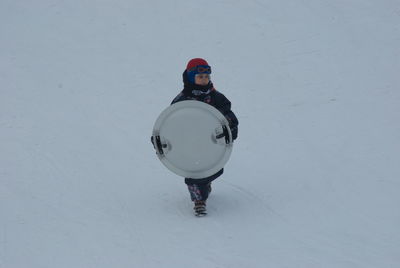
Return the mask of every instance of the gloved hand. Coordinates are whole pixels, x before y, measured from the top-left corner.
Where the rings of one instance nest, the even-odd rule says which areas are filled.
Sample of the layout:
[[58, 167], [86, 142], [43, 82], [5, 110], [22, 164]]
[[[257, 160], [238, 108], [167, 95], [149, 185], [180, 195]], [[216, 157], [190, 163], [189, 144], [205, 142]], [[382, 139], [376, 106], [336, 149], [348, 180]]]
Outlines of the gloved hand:
[[234, 127], [232, 127], [230, 128], [232, 136], [232, 140], [236, 140], [238, 135], [238, 127], [236, 126]]

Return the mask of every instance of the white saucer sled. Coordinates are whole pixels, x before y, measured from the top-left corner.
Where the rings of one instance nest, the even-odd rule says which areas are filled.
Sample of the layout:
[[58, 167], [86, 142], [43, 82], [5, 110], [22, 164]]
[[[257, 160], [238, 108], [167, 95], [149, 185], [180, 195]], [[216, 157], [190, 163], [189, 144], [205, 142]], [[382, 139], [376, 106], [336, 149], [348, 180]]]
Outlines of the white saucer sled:
[[211, 105], [198, 101], [188, 100], [176, 103], [170, 106], [163, 111], [155, 122], [152, 135], [158, 158], [172, 172], [183, 177], [198, 179], [208, 177], [218, 172], [228, 162], [233, 146], [232, 136], [228, 122], [224, 115]]

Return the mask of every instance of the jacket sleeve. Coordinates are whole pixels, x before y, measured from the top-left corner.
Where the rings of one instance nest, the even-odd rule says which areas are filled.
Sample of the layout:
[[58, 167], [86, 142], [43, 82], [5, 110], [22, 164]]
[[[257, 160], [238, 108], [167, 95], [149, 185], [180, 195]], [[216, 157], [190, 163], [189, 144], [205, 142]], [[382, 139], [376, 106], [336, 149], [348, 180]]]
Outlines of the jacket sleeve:
[[219, 93], [219, 95], [217, 99], [216, 107], [225, 117], [228, 120], [232, 135], [233, 140], [236, 140], [238, 135], [238, 127], [239, 123], [237, 118], [233, 111], [231, 109], [231, 103], [223, 94]]

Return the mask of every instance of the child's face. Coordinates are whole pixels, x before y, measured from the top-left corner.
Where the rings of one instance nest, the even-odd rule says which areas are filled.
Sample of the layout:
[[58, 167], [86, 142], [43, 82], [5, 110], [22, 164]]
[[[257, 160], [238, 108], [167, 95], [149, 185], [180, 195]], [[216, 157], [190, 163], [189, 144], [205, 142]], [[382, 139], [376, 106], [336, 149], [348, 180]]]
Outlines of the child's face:
[[195, 84], [204, 86], [208, 84], [210, 80], [210, 75], [208, 74], [197, 74], [195, 77]]

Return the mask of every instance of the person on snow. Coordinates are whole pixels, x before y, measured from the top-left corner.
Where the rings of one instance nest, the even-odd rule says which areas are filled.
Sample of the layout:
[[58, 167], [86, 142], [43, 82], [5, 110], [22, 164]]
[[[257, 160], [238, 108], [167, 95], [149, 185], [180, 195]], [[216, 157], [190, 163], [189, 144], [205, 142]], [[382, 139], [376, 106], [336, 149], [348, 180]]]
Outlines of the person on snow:
[[[179, 101], [192, 100], [200, 101], [211, 105], [220, 111], [226, 118], [228, 120], [232, 135], [232, 139], [235, 140], [238, 134], [238, 125], [239, 123], [237, 118], [231, 109], [231, 102], [221, 93], [215, 89], [210, 78], [211, 68], [207, 61], [201, 58], [193, 58], [188, 63], [186, 69], [183, 73], [183, 78], [184, 88], [172, 101], [171, 105]], [[191, 199], [194, 203], [194, 209], [197, 215], [206, 215], [206, 202], [210, 192], [211, 192], [211, 182], [223, 174], [223, 168], [213, 175], [208, 177], [199, 179], [185, 178], [185, 182], [188, 187]]]

